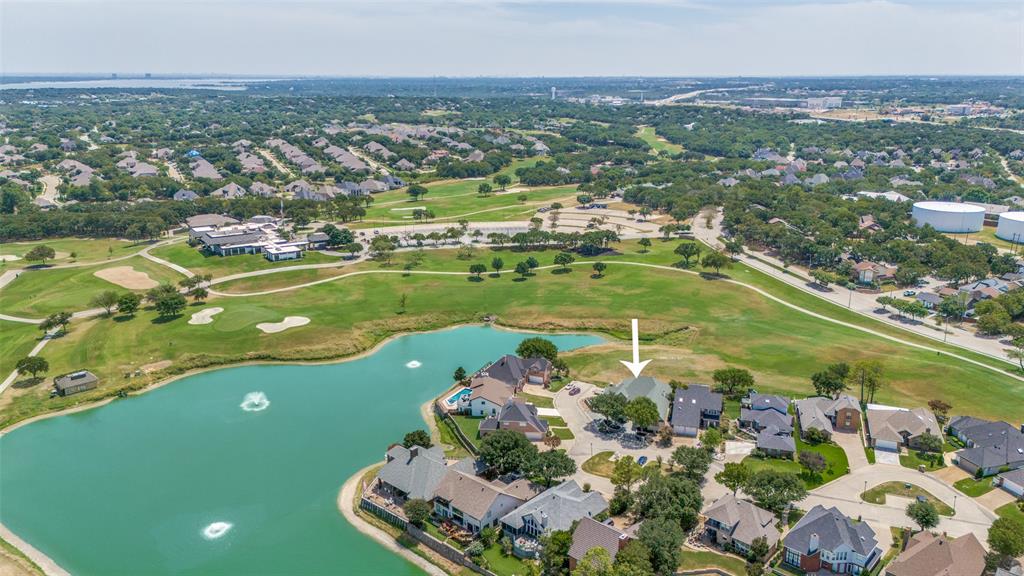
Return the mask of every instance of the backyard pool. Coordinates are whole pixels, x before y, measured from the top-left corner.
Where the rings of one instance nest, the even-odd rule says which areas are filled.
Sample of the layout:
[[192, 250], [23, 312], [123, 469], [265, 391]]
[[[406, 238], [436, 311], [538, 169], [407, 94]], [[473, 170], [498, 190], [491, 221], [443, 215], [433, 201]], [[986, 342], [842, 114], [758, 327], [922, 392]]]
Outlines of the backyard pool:
[[456, 408], [461, 400], [465, 397], [470, 395], [472, 391], [469, 387], [463, 388], [453, 394], [447, 398], [445, 402], [448, 408], [452, 409]]

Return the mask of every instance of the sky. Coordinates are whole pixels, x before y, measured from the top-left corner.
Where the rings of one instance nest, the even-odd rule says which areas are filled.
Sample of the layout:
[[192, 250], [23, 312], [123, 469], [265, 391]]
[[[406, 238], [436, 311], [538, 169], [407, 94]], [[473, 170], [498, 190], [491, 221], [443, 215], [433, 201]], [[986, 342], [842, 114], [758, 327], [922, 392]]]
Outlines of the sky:
[[1024, 1], [1018, 0], [548, 0], [324, 0], [302, 1], [276, 0], [0, 0], [0, 74], [114, 73], [363, 76], [655, 76], [1024, 75]]

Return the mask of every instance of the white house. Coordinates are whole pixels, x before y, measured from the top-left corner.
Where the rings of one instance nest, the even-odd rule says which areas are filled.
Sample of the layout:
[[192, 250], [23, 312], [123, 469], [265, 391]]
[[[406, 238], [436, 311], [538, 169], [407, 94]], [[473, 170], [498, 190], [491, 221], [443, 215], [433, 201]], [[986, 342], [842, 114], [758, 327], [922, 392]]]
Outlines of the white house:
[[514, 390], [505, 383], [494, 378], [482, 376], [473, 379], [470, 384], [469, 406], [468, 410], [470, 415], [476, 417], [484, 417], [497, 416], [508, 399], [514, 395]]

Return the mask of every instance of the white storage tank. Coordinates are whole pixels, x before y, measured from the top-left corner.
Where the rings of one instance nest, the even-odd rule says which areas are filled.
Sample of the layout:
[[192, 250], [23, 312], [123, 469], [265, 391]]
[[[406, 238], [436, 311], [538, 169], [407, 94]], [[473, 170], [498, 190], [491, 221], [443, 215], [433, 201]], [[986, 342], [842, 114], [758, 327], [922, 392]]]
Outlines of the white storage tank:
[[917, 226], [922, 227], [927, 223], [939, 232], [950, 233], [971, 233], [981, 231], [984, 221], [985, 211], [983, 207], [963, 203], [935, 201], [915, 202], [912, 211], [912, 216]]
[[1012, 211], [999, 214], [998, 224], [996, 232], [996, 237], [1009, 241], [1019, 243], [1024, 242], [1024, 211]]

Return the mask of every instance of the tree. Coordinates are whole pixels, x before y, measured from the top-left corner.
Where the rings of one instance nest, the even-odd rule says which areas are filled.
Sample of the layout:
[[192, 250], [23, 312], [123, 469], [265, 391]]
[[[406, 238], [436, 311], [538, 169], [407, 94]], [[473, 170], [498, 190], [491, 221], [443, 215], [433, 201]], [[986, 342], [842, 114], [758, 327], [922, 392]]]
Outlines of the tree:
[[350, 230], [346, 229], [340, 229], [332, 224], [328, 223], [321, 228], [320, 231], [328, 236], [328, 245], [333, 247], [346, 245], [354, 241], [354, 236]]
[[704, 449], [712, 453], [716, 452], [718, 448], [723, 442], [724, 438], [720, 430], [714, 427], [710, 427], [703, 432], [701, 436], [701, 442]]
[[812, 279], [813, 277], [816, 283], [823, 288], [827, 288], [829, 284], [837, 281], [836, 275], [828, 271], [820, 269], [816, 269], [811, 272]]
[[944, 423], [948, 417], [948, 413], [952, 406], [948, 403], [940, 399], [933, 399], [928, 402], [928, 406], [931, 411], [935, 413], [940, 423]]
[[479, 184], [478, 189], [478, 194], [485, 196], [491, 193], [493, 189], [490, 183], [484, 182]]
[[926, 530], [937, 526], [939, 521], [938, 513], [934, 505], [928, 501], [914, 501], [909, 504], [906, 509], [906, 514], [919, 526], [921, 530]]
[[751, 473], [749, 468], [741, 462], [738, 463], [726, 462], [723, 470], [715, 475], [715, 480], [733, 491], [734, 496], [741, 487], [742, 488], [746, 485]]
[[1024, 522], [1011, 517], [1001, 517], [996, 519], [990, 527], [988, 534], [988, 544], [992, 550], [1006, 557], [1014, 558], [1024, 554]]
[[756, 538], [751, 542], [750, 549], [748, 553], [748, 560], [757, 563], [763, 563], [770, 551], [770, 547], [765, 537], [761, 536]]
[[497, 174], [493, 179], [494, 183], [498, 186], [504, 191], [511, 182], [512, 181], [511, 177], [505, 174]]
[[539, 453], [534, 459], [530, 469], [532, 475], [541, 479], [546, 487], [550, 487], [555, 479], [570, 476], [576, 472], [576, 465], [574, 460], [568, 456], [565, 450], [550, 450]]
[[883, 381], [883, 365], [878, 360], [858, 360], [853, 365], [850, 372], [850, 380], [854, 383], [860, 385], [860, 401], [865, 403], [865, 389], [869, 392], [868, 401], [873, 402], [874, 398], [875, 392], [882, 387]]
[[572, 542], [572, 532], [564, 530], [554, 530], [540, 537], [541, 548], [539, 560], [543, 576], [569, 576], [568, 561], [568, 555]]
[[813, 374], [811, 378], [816, 394], [820, 396], [827, 396], [832, 397], [846, 389], [847, 389], [847, 378], [849, 377], [850, 369], [848, 364], [842, 362], [830, 365], [824, 370]]
[[34, 378], [40, 373], [46, 373], [49, 369], [49, 362], [40, 356], [27, 356], [17, 361], [15, 368], [20, 372], [30, 374]]
[[685, 539], [685, 534], [678, 523], [669, 518], [662, 517], [645, 520], [638, 531], [638, 539], [648, 548], [652, 567], [655, 573], [661, 576], [674, 574], [679, 565], [682, 551], [681, 547]]
[[626, 413], [627, 399], [623, 394], [616, 392], [606, 391], [592, 397], [589, 401], [589, 407], [594, 412], [600, 414], [606, 418], [620, 423], [626, 421], [627, 417]]
[[638, 243], [642, 248], [641, 253], [647, 253], [649, 248], [652, 244], [651, 240], [647, 237], [643, 237], [639, 239]]
[[433, 444], [429, 433], [422, 429], [418, 429], [406, 433], [403, 439], [402, 445], [406, 448], [410, 448], [414, 446], [419, 446], [425, 448], [431, 448]]
[[701, 265], [705, 268], [713, 268], [716, 275], [720, 275], [720, 270], [723, 268], [730, 268], [734, 265], [732, 259], [723, 253], [715, 251], [710, 251], [701, 260]]
[[1005, 349], [1008, 358], [1017, 360], [1022, 371], [1024, 371], [1024, 337], [1017, 337], [1012, 339], [1013, 348]]
[[526, 259], [526, 262], [528, 266], [531, 270], [535, 269], [539, 267], [539, 262], [535, 257], [531, 256]]
[[654, 571], [650, 559], [650, 551], [644, 543], [637, 540], [633, 540], [624, 546], [616, 556], [615, 562], [616, 576], [650, 576]]
[[461, 365], [453, 372], [453, 378], [455, 382], [462, 382], [466, 380], [467, 374], [465, 369]]
[[206, 287], [198, 286], [189, 291], [189, 295], [192, 297], [195, 302], [200, 302], [204, 300], [210, 295]]
[[491, 262], [491, 266], [495, 271], [496, 275], [500, 275], [500, 271], [505, 266], [503, 260], [499, 257], [494, 257]]
[[498, 474], [519, 473], [531, 470], [538, 453], [537, 448], [520, 431], [504, 430], [497, 430], [485, 436], [481, 442], [480, 449], [480, 460], [495, 469]]
[[388, 264], [390, 264], [394, 252], [396, 248], [395, 244], [386, 236], [381, 235], [373, 238], [370, 245], [370, 254], [373, 259]]
[[138, 309], [141, 303], [141, 297], [135, 293], [130, 292], [122, 295], [117, 302], [118, 311], [129, 316], [134, 316]]
[[943, 439], [937, 435], [926, 432], [919, 437], [917, 443], [917, 448], [922, 451], [936, 453], [942, 452], [943, 446]]
[[172, 294], [166, 294], [160, 297], [154, 304], [159, 316], [163, 318], [168, 318], [179, 315], [187, 305], [186, 297], [176, 292]]
[[684, 262], [683, 267], [689, 268], [691, 259], [696, 257], [700, 254], [701, 250], [700, 246], [694, 242], [683, 242], [675, 248], [674, 253], [682, 257]]
[[682, 468], [682, 475], [698, 484], [702, 483], [704, 476], [710, 467], [711, 461], [711, 455], [707, 450], [700, 448], [688, 446], [679, 446], [673, 453], [672, 458], [673, 462]]
[[469, 272], [474, 275], [478, 278], [487, 271], [486, 265], [478, 263], [469, 265]]
[[651, 399], [644, 396], [640, 396], [629, 401], [625, 407], [625, 414], [628, 420], [632, 422], [634, 430], [641, 429], [646, 429], [655, 425], [661, 419], [657, 406]]
[[829, 440], [829, 434], [820, 428], [808, 428], [803, 431], [803, 437], [806, 442], [813, 445], [820, 444]]
[[568, 271], [570, 265], [575, 261], [575, 257], [571, 254], [566, 252], [561, 252], [554, 257], [554, 263], [560, 266], [564, 271]]
[[432, 510], [432, 505], [423, 499], [415, 498], [406, 501], [403, 505], [403, 511], [409, 522], [418, 527], [422, 528], [424, 524], [430, 517]]
[[561, 438], [556, 435], [549, 432], [544, 438], [543, 441], [544, 445], [548, 447], [551, 451], [557, 448], [562, 444]]
[[65, 311], [61, 311], [49, 315], [38, 327], [45, 332], [47, 332], [59, 328], [58, 334], [67, 334], [67, 327], [72, 318], [72, 314]]
[[428, 193], [428, 189], [420, 184], [411, 184], [407, 189], [407, 194], [411, 197], [413, 201], [417, 201], [419, 198]]
[[105, 309], [105, 314], [109, 316], [119, 300], [119, 295], [115, 292], [111, 290], [106, 290], [95, 295], [90, 301], [90, 305], [96, 307]]
[[558, 350], [556, 345], [548, 339], [540, 337], [532, 337], [522, 340], [516, 349], [516, 354], [522, 358], [544, 358], [551, 362], [556, 361], [558, 354]]
[[823, 455], [817, 452], [807, 450], [798, 452], [798, 462], [803, 466], [809, 470], [812, 474], [817, 475], [824, 471], [827, 465], [826, 461]]
[[593, 263], [592, 267], [597, 277], [603, 277], [603, 274], [607, 267], [606, 263], [598, 261]]
[[515, 273], [520, 275], [521, 278], [524, 279], [530, 274], [530, 268], [528, 264], [524, 261], [519, 261], [516, 265], [514, 269]]
[[646, 519], [663, 517], [672, 519], [687, 531], [697, 525], [698, 513], [703, 503], [699, 486], [691, 480], [679, 474], [663, 475], [658, 468], [653, 468], [649, 472], [647, 481], [635, 490], [634, 513], [639, 519]]
[[980, 332], [987, 335], [999, 335], [1005, 333], [1008, 328], [1011, 324], [1012, 320], [1006, 310], [1000, 307], [977, 317], [977, 327]]
[[47, 259], [55, 259], [55, 251], [48, 246], [42, 245], [37, 245], [31, 249], [24, 255], [24, 259], [31, 262], [37, 261], [44, 265]]
[[590, 549], [586, 552], [576, 565], [576, 569], [572, 572], [572, 576], [616, 576], [617, 574], [610, 555], [605, 548], [599, 546]]
[[719, 385], [719, 390], [724, 393], [727, 397], [733, 398], [739, 396], [754, 386], [754, 379], [751, 373], [745, 369], [732, 367], [715, 370], [712, 375], [713, 381]]
[[752, 473], [743, 490], [756, 500], [759, 505], [768, 510], [774, 512], [782, 521], [782, 514], [788, 505], [804, 499], [807, 495], [804, 483], [796, 474], [766, 469]]
[[364, 247], [361, 243], [357, 242], [351, 242], [342, 247], [345, 252], [349, 252], [352, 257], [354, 257], [358, 253], [363, 251]]
[[619, 458], [614, 464], [610, 480], [613, 485], [629, 494], [631, 493], [634, 485], [641, 480], [644, 472], [642, 467], [632, 456], [628, 455]]

